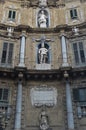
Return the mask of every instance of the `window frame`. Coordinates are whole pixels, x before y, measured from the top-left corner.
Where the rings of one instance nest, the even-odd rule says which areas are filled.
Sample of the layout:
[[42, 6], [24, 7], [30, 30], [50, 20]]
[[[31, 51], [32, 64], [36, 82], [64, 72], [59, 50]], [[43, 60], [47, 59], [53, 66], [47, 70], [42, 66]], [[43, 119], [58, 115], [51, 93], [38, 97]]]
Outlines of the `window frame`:
[[[86, 87], [81, 87], [77, 88], [73, 88], [73, 100], [76, 102], [82, 102], [82, 103], [86, 102]], [[82, 100], [81, 97], [82, 99], [81, 95], [80, 90], [83, 90], [83, 95], [85, 96]]]
[[[3, 42], [3, 46], [2, 46], [1, 64], [4, 65], [6, 64], [6, 65], [12, 65], [13, 62], [13, 53], [14, 53], [14, 43], [11, 42]], [[7, 48], [5, 48], [5, 44], [7, 44]], [[12, 48], [11, 48], [11, 45], [12, 45]], [[5, 58], [4, 58], [4, 55], [5, 55]], [[11, 57], [9, 58], [9, 57]], [[11, 49], [12, 49], [12, 50]]]
[[[85, 52], [84, 47], [85, 49], [84, 44], [84, 42], [82, 41], [75, 41], [73, 42], [72, 43], [72, 48], [73, 52], [74, 62], [76, 65], [84, 65], [86, 62], [86, 61], [85, 54], [86, 56]], [[76, 44], [76, 50], [74, 50], [74, 44]], [[80, 44], [82, 44], [81, 47], [80, 49]], [[78, 60], [78, 61], [77, 62], [77, 60]]]
[[78, 18], [78, 13], [77, 8], [73, 8], [71, 9], [70, 10], [70, 18], [73, 20]]
[[9, 9], [8, 14], [8, 20], [15, 21], [16, 19], [16, 10]]
[[[1, 100], [0, 98], [0, 103], [8, 103], [9, 99], [9, 88], [3, 87], [5, 88], [1, 88], [0, 86], [0, 90], [3, 92], [0, 92], [1, 95], [0, 96]], [[6, 96], [6, 94], [5, 96], [6, 92], [5, 90], [8, 90], [7, 95], [7, 100], [3, 98]]]
[[[73, 100], [76, 104], [77, 108], [77, 114], [78, 118], [86, 117], [86, 87], [80, 87], [78, 88], [73, 88]], [[83, 90], [83, 92], [80, 96], [80, 91]], [[82, 94], [83, 96], [84, 95], [84, 98], [82, 98]], [[83, 94], [83, 93], [84, 93], [84, 94]]]

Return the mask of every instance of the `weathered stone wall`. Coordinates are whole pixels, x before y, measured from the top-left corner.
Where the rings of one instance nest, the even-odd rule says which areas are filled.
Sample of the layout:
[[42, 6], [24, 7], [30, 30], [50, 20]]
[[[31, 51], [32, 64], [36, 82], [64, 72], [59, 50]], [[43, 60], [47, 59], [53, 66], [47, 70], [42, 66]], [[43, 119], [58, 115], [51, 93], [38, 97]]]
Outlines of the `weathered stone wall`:
[[39, 129], [39, 116], [42, 109], [42, 107], [38, 107], [32, 106], [31, 101], [31, 89], [37, 86], [40, 86], [44, 84], [44, 82], [45, 82], [45, 86], [46, 84], [48, 88], [52, 86], [53, 87], [57, 90], [57, 102], [56, 106], [52, 107], [48, 108], [50, 107], [46, 107], [46, 111], [49, 117], [49, 122], [50, 128], [53, 128], [54, 130], [58, 129], [62, 130], [66, 128], [64, 128], [65, 123], [65, 119], [64, 106], [65, 108], [64, 98], [65, 94], [64, 96], [64, 85], [59, 82], [55, 81], [56, 82], [50, 82], [44, 81], [43, 83], [43, 81], [37, 82], [36, 81], [32, 82], [30, 82], [32, 81], [28, 82], [26, 87], [25, 88], [25, 93], [24, 98], [25, 96], [24, 109], [25, 107], [24, 111], [24, 115], [25, 125], [26, 129]]
[[[14, 3], [11, 1], [7, 1], [3, 4], [0, 4], [0, 11], [1, 9], [0, 17], [1, 23], [7, 24], [10, 25], [19, 25], [21, 24], [30, 26], [34, 28], [38, 27], [37, 26], [36, 22], [37, 20], [37, 11], [41, 8], [35, 7], [30, 7], [30, 4], [29, 7], [25, 6], [21, 7], [22, 2], [15, 1]], [[58, 7], [54, 7], [50, 6], [44, 9], [47, 9], [49, 11], [50, 15], [50, 26], [49, 26], [50, 28], [55, 27], [58, 25], [67, 24], [71, 25], [75, 25], [81, 23], [85, 21], [85, 17], [86, 13], [85, 8], [85, 3], [80, 3], [80, 1], [76, 1], [72, 2], [69, 2], [65, 3], [65, 6], [61, 7], [62, 6]], [[15, 23], [14, 21], [13, 23], [9, 22], [8, 17], [8, 13], [9, 9], [12, 9], [16, 11], [17, 12], [16, 17]], [[70, 9], [72, 8], [76, 8], [78, 11], [78, 19], [75, 20], [71, 20], [70, 15]]]
[[[64, 33], [67, 39], [66, 41], [67, 43], [67, 50], [68, 58], [70, 65], [74, 60], [74, 56], [72, 48], [72, 43], [76, 41], [82, 40], [84, 43], [84, 50], [86, 50], [86, 37], [82, 35], [84, 31], [84, 35], [85, 35], [85, 27], [82, 32], [82, 29], [79, 36], [74, 36], [73, 38], [72, 30], [72, 26], [76, 25], [78, 26], [86, 20], [86, 3], [80, 3], [80, 1], [79, 0], [75, 1], [65, 0], [65, 6], [59, 5], [61, 6], [55, 6], [55, 5], [52, 1], [46, 9], [49, 11], [50, 15], [50, 24], [49, 28], [45, 29], [44, 30], [37, 27], [37, 13], [40, 8], [37, 5], [37, 1], [33, 0], [35, 1], [32, 1], [33, 5], [27, 5], [27, 1], [26, 3], [22, 3], [21, 1], [5, 1], [5, 3], [0, 3], [0, 55], [0, 59], [1, 61], [3, 44], [4, 42], [13, 43], [14, 43], [13, 58], [13, 67], [15, 67], [19, 64], [19, 60], [20, 44], [22, 31], [26, 30], [26, 35], [25, 56], [25, 66], [28, 70], [32, 70], [32, 71], [36, 70], [37, 58], [37, 49], [39, 43], [41, 43], [35, 40], [37, 39], [41, 39], [42, 35], [46, 37], [46, 39], [50, 39], [52, 40], [47, 43], [50, 47], [50, 54], [51, 70], [55, 69], [60, 71], [65, 71], [65, 69], [63, 70], [59, 70], [61, 66], [62, 61], [61, 46], [61, 41], [60, 27], [66, 28], [64, 29]], [[31, 101], [31, 88], [35, 88], [36, 86], [40, 86], [44, 84], [48, 87], [53, 86], [57, 91], [58, 96], [57, 97], [57, 102], [56, 106], [50, 108], [48, 107], [47, 106], [46, 111], [49, 117], [49, 123], [50, 127], [54, 130], [66, 130], [67, 128], [67, 119], [66, 100], [65, 83], [63, 79], [58, 81], [54, 80], [40, 80], [40, 79], [36, 81], [32, 79], [32, 82], [30, 79], [24, 82], [24, 78], [22, 84], [23, 84], [22, 105], [22, 115], [21, 124], [22, 130], [38, 130], [39, 128], [39, 115], [41, 111], [42, 108], [40, 108], [32, 106]], [[12, 109], [13, 115], [12, 113], [9, 129], [13, 128], [15, 115], [15, 110], [17, 91], [17, 85], [18, 87], [17, 80], [19, 80], [15, 78], [14, 83], [12, 80], [8, 79], [5, 78], [5, 72], [2, 73], [4, 73], [4, 77], [0, 82], [0, 88], [3, 84], [10, 88], [10, 100], [9, 98], [10, 103], [13, 107]], [[84, 117], [80, 119], [77, 116], [77, 106], [73, 99], [72, 89], [75, 87], [74, 84], [79, 84], [81, 79], [77, 79], [78, 75], [76, 77], [76, 72], [75, 75], [75, 79], [74, 77], [70, 79], [71, 83], [71, 93], [72, 97], [73, 109], [75, 128], [77, 130], [85, 130], [86, 128], [86, 118]], [[78, 18], [75, 20], [71, 20], [70, 15], [70, 9], [75, 7], [78, 11]], [[8, 18], [8, 13], [9, 9], [12, 9], [17, 12], [15, 21], [10, 21]], [[14, 32], [13, 37], [8, 37], [7, 34], [7, 26], [13, 26], [14, 28]], [[14, 71], [15, 77], [19, 78], [18, 77], [18, 75], [19, 74]], [[69, 25], [70, 28], [63, 27], [63, 25]], [[32, 30], [26, 29], [26, 28], [30, 26]], [[20, 25], [22, 26], [19, 30], [17, 29]], [[21, 73], [22, 70], [17, 70]], [[72, 69], [75, 66], [71, 66]], [[80, 29], [83, 27], [81, 26], [80, 25]], [[86, 53], [85, 51], [85, 55], [86, 57]], [[84, 80], [86, 80], [85, 77]], [[35, 71], [34, 74], [35, 76]]]

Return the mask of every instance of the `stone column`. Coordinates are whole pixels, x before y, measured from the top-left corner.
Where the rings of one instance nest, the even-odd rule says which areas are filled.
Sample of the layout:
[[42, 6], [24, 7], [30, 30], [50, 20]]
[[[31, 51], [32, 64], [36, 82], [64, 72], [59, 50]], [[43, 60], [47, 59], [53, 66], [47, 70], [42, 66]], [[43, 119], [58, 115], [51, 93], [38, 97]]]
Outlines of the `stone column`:
[[68, 81], [66, 81], [66, 96], [67, 110], [67, 116], [68, 126], [68, 130], [74, 130], [74, 122], [73, 115], [72, 102], [71, 96], [70, 85]]
[[21, 67], [25, 67], [25, 62], [24, 64], [25, 56], [25, 45], [26, 37], [25, 32], [22, 32], [20, 43], [20, 51], [19, 64], [18, 66]]
[[61, 42], [62, 54], [62, 59], [63, 59], [62, 63], [62, 67], [64, 67], [69, 66], [67, 58], [67, 53], [66, 42], [66, 38], [64, 34], [62, 34], [61, 37]]
[[21, 130], [21, 118], [22, 104], [22, 83], [20, 82], [18, 82], [18, 86], [17, 95], [16, 103], [16, 107], [15, 120], [14, 130]]

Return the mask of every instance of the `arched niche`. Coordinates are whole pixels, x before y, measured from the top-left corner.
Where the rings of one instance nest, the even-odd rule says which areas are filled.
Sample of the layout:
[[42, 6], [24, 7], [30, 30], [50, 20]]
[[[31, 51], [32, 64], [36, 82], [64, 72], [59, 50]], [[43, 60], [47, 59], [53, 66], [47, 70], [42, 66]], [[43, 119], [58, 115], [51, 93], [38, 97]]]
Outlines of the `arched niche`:
[[42, 28], [48, 28], [50, 25], [50, 14], [48, 9], [41, 9], [37, 10], [37, 12], [36, 23], [37, 27]]
[[37, 63], [40, 64], [50, 64], [50, 47], [46, 41], [43, 46], [40, 42], [38, 45], [37, 50]]

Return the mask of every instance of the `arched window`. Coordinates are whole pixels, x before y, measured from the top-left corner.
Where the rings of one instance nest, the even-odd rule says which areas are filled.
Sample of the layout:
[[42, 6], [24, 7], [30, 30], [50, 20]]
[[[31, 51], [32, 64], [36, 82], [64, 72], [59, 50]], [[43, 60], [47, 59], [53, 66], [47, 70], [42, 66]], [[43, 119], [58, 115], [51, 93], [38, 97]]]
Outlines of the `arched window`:
[[50, 62], [50, 49], [49, 45], [45, 42], [44, 44], [40, 43], [38, 46], [37, 55], [37, 63], [40, 64], [44, 64], [42, 63], [49, 64]]
[[38, 27], [42, 28], [46, 28], [49, 27], [49, 14], [47, 10], [39, 10], [38, 12], [37, 19], [37, 23]]

